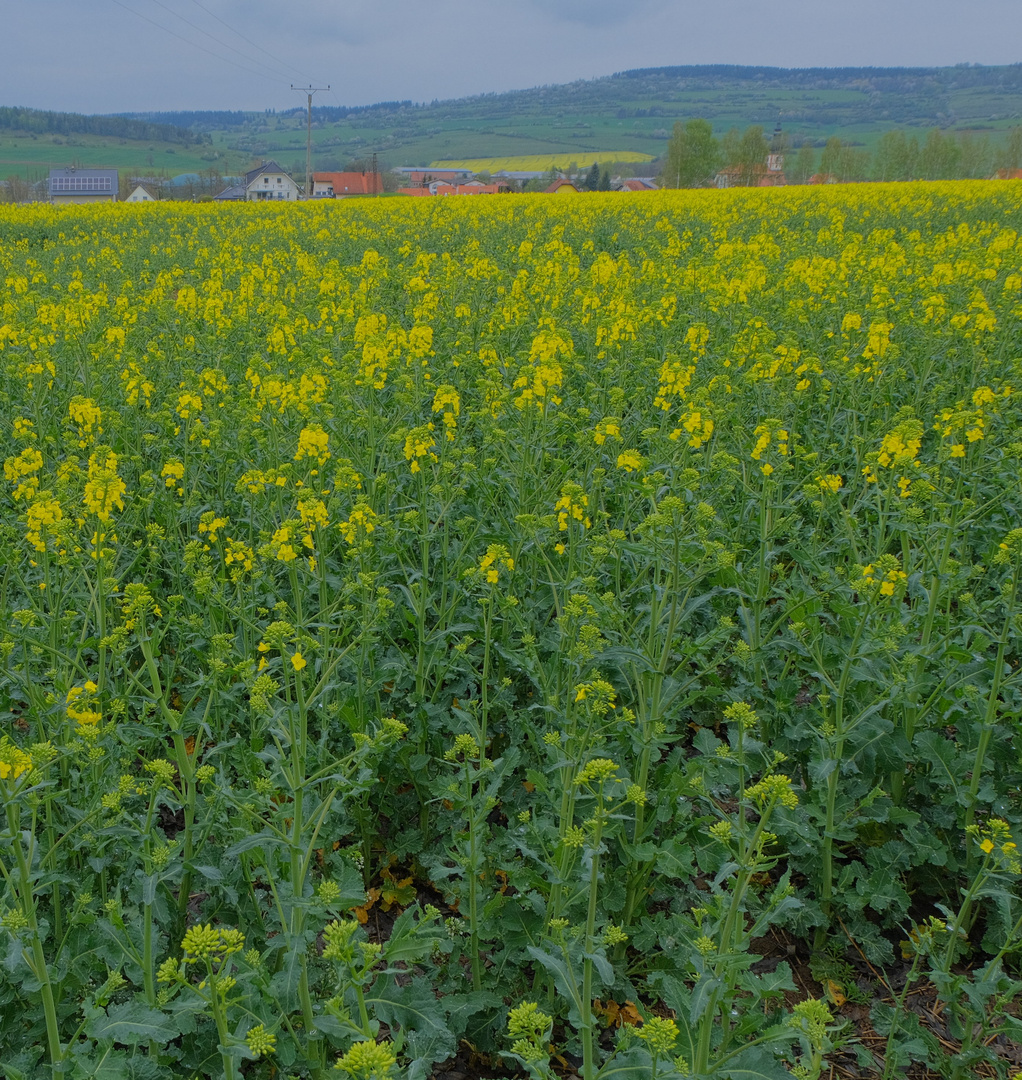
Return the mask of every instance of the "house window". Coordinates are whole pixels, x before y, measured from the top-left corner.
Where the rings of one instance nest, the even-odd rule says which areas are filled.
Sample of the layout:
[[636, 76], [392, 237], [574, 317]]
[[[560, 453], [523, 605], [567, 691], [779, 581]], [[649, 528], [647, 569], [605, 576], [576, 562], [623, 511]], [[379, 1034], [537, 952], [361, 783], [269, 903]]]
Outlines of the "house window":
[[282, 179], [281, 177], [277, 177], [277, 183], [280, 184], [282, 183]]

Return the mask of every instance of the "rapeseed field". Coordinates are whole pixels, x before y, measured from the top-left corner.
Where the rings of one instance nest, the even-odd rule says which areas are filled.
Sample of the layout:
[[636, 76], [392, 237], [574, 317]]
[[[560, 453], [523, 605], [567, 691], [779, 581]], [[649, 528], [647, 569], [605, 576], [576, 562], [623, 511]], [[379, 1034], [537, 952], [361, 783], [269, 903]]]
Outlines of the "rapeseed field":
[[[3, 442], [0, 602], [0, 1066], [12, 1077], [318, 1077], [337, 1070], [355, 1080], [422, 1080], [460, 1052], [483, 1074], [622, 1079], [817, 1077], [857, 1058], [862, 1075], [901, 1076], [911, 1062], [953, 1077], [1009, 1076], [1019, 994], [1022, 479], [1022, 184], [962, 182], [545, 199], [358, 201], [297, 206], [0, 207], [0, 436]], [[931, 1031], [907, 1003], [918, 992], [938, 1000], [944, 1027]]]

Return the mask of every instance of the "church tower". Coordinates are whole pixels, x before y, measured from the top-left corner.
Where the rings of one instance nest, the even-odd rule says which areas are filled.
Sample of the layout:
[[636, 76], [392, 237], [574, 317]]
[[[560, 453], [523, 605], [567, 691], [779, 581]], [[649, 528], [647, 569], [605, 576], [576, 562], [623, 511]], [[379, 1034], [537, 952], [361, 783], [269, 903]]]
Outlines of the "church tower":
[[782, 128], [779, 117], [774, 130], [773, 137], [767, 159], [767, 174], [783, 174], [783, 166], [784, 162]]

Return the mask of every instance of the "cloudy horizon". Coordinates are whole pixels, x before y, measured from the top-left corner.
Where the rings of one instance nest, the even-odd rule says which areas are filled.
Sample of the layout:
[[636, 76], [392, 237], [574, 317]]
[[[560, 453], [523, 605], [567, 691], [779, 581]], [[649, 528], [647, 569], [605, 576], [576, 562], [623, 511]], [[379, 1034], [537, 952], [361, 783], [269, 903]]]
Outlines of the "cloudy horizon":
[[865, 0], [854, 5], [844, 0], [737, 0], [716, 7], [678, 0], [521, 0], [516, 5], [480, 0], [472, 8], [457, 0], [393, 0], [384, 8], [370, 0], [305, 0], [285, 6], [265, 0], [168, 0], [55, 0], [27, 7], [2, 0], [9, 58], [0, 74], [0, 104], [89, 113], [230, 109], [285, 109], [304, 103], [289, 84], [331, 86], [316, 95], [316, 105], [367, 105], [386, 100], [426, 102], [599, 77], [634, 68], [697, 64], [734, 64], [788, 67], [914, 67], [1019, 63], [1022, 5], [1008, 0]]

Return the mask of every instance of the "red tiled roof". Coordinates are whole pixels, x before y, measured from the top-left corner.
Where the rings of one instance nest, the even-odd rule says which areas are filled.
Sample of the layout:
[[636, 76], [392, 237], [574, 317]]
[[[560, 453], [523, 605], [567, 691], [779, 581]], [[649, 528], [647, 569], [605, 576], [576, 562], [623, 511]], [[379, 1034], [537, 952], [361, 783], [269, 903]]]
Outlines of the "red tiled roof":
[[343, 197], [347, 195], [357, 195], [378, 194], [383, 191], [382, 176], [378, 173], [342, 172], [318, 172], [313, 174], [314, 183], [329, 184], [333, 187], [334, 197]]

